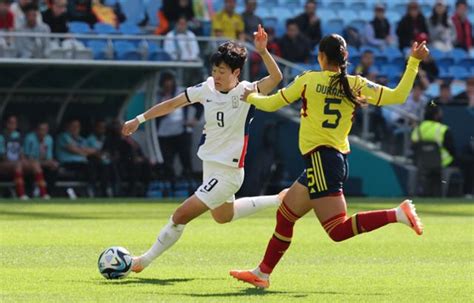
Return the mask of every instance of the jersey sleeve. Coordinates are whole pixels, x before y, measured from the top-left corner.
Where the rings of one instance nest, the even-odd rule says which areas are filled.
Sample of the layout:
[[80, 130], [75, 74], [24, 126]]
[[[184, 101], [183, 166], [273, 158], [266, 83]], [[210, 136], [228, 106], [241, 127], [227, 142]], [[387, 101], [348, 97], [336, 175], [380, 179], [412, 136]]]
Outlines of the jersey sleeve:
[[54, 141], [52, 137], [48, 135], [46, 138], [47, 150], [47, 155], [46, 153], [47, 160], [52, 160], [53, 158], [53, 153]]
[[185, 94], [186, 98], [189, 103], [202, 103], [203, 101], [204, 94], [206, 82], [202, 82], [202, 83], [196, 85], [185, 89]]
[[398, 104], [404, 103], [408, 97], [416, 77], [420, 60], [410, 56], [405, 71], [397, 87], [393, 89], [385, 86], [379, 85], [363, 77], [353, 77], [354, 89], [361, 97], [365, 98], [367, 103], [379, 106]]
[[299, 99], [304, 88], [306, 84], [306, 74], [304, 73], [295, 78], [294, 81], [285, 87], [279, 90], [275, 94], [268, 96], [261, 95], [257, 93], [250, 94], [247, 98], [247, 102], [256, 106], [258, 109], [269, 112], [278, 110], [278, 109], [294, 102]]
[[33, 144], [32, 139], [30, 135], [27, 135], [23, 143], [24, 147], [23, 148], [24, 153], [27, 157], [31, 157], [33, 153]]

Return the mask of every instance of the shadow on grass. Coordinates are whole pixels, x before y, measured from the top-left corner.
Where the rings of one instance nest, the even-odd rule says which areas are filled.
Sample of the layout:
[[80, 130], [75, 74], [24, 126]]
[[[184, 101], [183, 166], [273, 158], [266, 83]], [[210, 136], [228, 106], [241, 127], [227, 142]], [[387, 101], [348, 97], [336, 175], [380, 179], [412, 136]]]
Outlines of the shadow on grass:
[[136, 277], [134, 278], [129, 278], [122, 280], [106, 280], [98, 282], [98, 284], [107, 285], [115, 284], [116, 285], [134, 285], [145, 284], [165, 286], [171, 286], [175, 284], [180, 283], [189, 282], [194, 280], [196, 279], [190, 278], [177, 278], [167, 279], [145, 278], [140, 278]]
[[136, 216], [129, 213], [126, 214], [122, 213], [113, 213], [107, 214], [102, 212], [101, 215], [89, 215], [85, 214], [81, 215], [76, 215], [68, 213], [60, 212], [39, 212], [17, 211], [0, 211], [0, 216], [6, 216], [17, 217], [15, 218], [4, 218], [1, 220], [42, 220], [46, 219], [57, 220], [115, 220], [119, 219], [122, 220], [136, 220], [137, 218], [144, 219], [155, 219], [157, 218], [156, 214], [150, 213], [137, 213]]
[[384, 296], [387, 294], [379, 293], [359, 293], [340, 292], [332, 291], [308, 291], [296, 292], [286, 291], [268, 290], [256, 288], [248, 288], [233, 292], [215, 293], [203, 294], [185, 293], [181, 293], [181, 295], [198, 298], [234, 297], [255, 296], [273, 296], [271, 295], [285, 296], [291, 298], [305, 298], [311, 295], [352, 295], [375, 296]]

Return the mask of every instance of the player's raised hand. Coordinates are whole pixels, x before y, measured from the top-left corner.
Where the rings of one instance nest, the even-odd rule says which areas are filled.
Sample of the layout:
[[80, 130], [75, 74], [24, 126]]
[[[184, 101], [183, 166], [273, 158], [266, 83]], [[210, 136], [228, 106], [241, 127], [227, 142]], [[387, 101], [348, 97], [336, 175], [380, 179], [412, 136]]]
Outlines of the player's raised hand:
[[248, 89], [247, 87], [244, 88], [244, 92], [242, 96], [241, 94], [241, 101], [247, 102], [246, 101], [248, 96], [252, 93], [257, 92], [257, 89], [256, 84], [252, 89]]
[[412, 46], [411, 51], [411, 56], [417, 59], [422, 60], [423, 60], [429, 56], [429, 50], [427, 46], [426, 45], [426, 41], [424, 41], [419, 44], [415, 41]]
[[257, 32], [254, 32], [254, 44], [256, 49], [258, 53], [263, 54], [266, 50], [268, 40], [268, 36], [263, 27], [262, 27], [260, 23], [258, 26]]
[[140, 123], [139, 122], [137, 118], [134, 118], [134, 119], [126, 121], [123, 126], [122, 129], [122, 134], [125, 136], [129, 136], [133, 134], [138, 128]]

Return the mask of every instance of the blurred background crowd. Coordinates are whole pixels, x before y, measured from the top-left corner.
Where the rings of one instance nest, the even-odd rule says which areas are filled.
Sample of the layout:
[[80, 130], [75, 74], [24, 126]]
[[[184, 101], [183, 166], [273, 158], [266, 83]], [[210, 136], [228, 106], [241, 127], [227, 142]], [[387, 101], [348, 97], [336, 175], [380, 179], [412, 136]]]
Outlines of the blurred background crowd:
[[[258, 24], [263, 24], [268, 34], [268, 48], [272, 54], [301, 68], [290, 68], [289, 76], [293, 77], [305, 69], [320, 70], [316, 59], [320, 38], [329, 33], [339, 33], [347, 39], [351, 65], [349, 72], [392, 87], [397, 84], [404, 69], [408, 50], [413, 41], [428, 41], [432, 55], [421, 64], [418, 78], [407, 102], [397, 108], [386, 109], [374, 108], [368, 112], [371, 131], [367, 140], [391, 154], [399, 154], [401, 136], [408, 133], [414, 144], [421, 140], [418, 136], [423, 120], [442, 122], [442, 107], [462, 107], [474, 114], [474, 86], [473, 3], [465, 0], [408, 1], [400, 0], [385, 2], [356, 0], [352, 1], [274, 0], [265, 1], [247, 0], [36, 0], [0, 1], [0, 58], [45, 59], [88, 59], [93, 60], [206, 62], [208, 56], [220, 41], [231, 39], [251, 42]], [[95, 117], [86, 120], [70, 117], [58, 125], [14, 111], [4, 113], [0, 130], [0, 180], [13, 180], [16, 195], [25, 199], [32, 195], [46, 198], [60, 193], [55, 187], [58, 181], [84, 179], [87, 196], [147, 195], [150, 180], [163, 179], [173, 184], [169, 192], [190, 191], [199, 175], [193, 171], [191, 137], [193, 130], [202, 120], [202, 108], [180, 110], [154, 124], [164, 160], [160, 165], [149, 159], [140, 142], [120, 136], [120, 122], [111, 117], [106, 119]], [[472, 195], [474, 138], [455, 144], [456, 137], [446, 124], [440, 139], [432, 137], [453, 158], [449, 161], [444, 158], [443, 167], [455, 166], [460, 168], [464, 179], [463, 195]], [[163, 71], [160, 76], [156, 102], [160, 102], [181, 92], [174, 72]], [[248, 67], [250, 80], [256, 79], [265, 73], [260, 57], [250, 50]], [[182, 86], [200, 82], [208, 72], [204, 69], [187, 73], [179, 81]], [[353, 133], [362, 135], [362, 112], [357, 112]], [[179, 158], [181, 168], [177, 174], [173, 158]], [[435, 114], [428, 108], [434, 104], [441, 107]], [[146, 40], [152, 35], [163, 38], [157, 42]], [[134, 38], [112, 41], [109, 36]], [[201, 37], [215, 37], [207, 42]]]

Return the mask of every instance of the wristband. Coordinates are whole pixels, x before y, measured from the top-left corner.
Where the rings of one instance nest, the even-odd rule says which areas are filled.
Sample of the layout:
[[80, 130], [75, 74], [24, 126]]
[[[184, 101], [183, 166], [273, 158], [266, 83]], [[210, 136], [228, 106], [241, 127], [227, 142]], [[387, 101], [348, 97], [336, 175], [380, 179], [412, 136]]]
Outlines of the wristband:
[[139, 122], [140, 124], [145, 122], [146, 120], [145, 116], [143, 115], [145, 114], [139, 114], [141, 115], [137, 115], [136, 118]]

